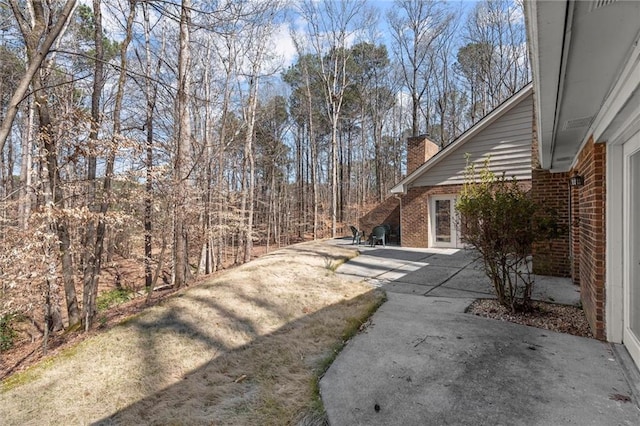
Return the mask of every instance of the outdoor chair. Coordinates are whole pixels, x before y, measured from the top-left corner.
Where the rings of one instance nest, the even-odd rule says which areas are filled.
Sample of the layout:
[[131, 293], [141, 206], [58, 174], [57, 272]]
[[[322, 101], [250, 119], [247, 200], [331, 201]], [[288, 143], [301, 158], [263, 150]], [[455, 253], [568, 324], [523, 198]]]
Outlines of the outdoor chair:
[[384, 226], [380, 225], [373, 228], [370, 238], [371, 245], [372, 247], [376, 245], [377, 241], [381, 241], [383, 245], [383, 247], [386, 247], [386, 230]]
[[352, 244], [356, 244], [356, 242], [359, 246], [361, 243], [361, 239], [363, 235], [363, 232], [357, 229], [355, 226], [351, 225], [350, 226], [350, 230], [352, 231], [353, 237]]
[[382, 225], [385, 229], [385, 241], [390, 241], [391, 226], [388, 224], [384, 224]]

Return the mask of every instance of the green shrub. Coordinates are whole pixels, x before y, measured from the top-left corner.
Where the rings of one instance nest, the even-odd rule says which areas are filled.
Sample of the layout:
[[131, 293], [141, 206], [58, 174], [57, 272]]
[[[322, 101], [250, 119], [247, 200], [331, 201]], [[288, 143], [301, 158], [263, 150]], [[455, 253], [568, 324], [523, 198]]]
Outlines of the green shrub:
[[132, 295], [132, 291], [125, 289], [122, 288], [118, 289], [114, 289], [103, 293], [98, 296], [96, 304], [98, 311], [102, 311], [106, 310], [115, 305], [123, 303], [130, 300]]
[[13, 327], [13, 322], [17, 315], [14, 314], [9, 313], [4, 315], [0, 316], [0, 352], [5, 351], [11, 348], [17, 335], [16, 331]]
[[531, 272], [531, 256], [533, 243], [547, 239], [559, 231], [554, 213], [545, 211], [533, 201], [529, 192], [523, 189], [515, 179], [509, 179], [504, 176], [496, 176], [489, 168], [488, 159], [476, 180], [476, 169], [471, 165], [467, 166], [464, 187], [455, 206], [460, 214], [462, 240], [477, 249], [483, 259], [485, 272], [492, 282], [498, 301], [513, 312], [530, 309], [534, 282]]

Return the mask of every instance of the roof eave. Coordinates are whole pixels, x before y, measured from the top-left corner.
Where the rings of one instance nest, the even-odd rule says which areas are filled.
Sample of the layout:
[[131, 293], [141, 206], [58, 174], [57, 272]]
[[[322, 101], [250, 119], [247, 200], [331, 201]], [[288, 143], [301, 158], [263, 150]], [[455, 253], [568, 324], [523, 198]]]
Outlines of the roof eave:
[[543, 169], [549, 169], [553, 167], [552, 160], [555, 143], [555, 132], [557, 113], [561, 89], [560, 84], [562, 71], [563, 51], [567, 46], [565, 46], [565, 29], [568, 3], [562, 2], [547, 2], [544, 9], [539, 9], [536, 1], [526, 1], [524, 5], [531, 64], [535, 90], [534, 95], [538, 144], [538, 150], [540, 165]]
[[432, 167], [448, 156], [450, 152], [454, 151], [456, 148], [470, 140], [481, 131], [501, 117], [514, 106], [530, 95], [533, 89], [532, 83], [529, 83], [515, 94], [497, 107], [491, 112], [475, 124], [433, 157], [425, 162], [413, 172], [408, 175], [389, 191], [393, 194], [406, 194], [411, 184], [425, 173]]

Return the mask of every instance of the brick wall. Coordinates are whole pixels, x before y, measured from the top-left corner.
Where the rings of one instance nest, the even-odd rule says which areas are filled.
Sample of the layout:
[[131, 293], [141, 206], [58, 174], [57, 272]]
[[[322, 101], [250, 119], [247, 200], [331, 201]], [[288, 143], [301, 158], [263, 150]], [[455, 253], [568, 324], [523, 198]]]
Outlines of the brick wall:
[[535, 274], [565, 277], [571, 276], [569, 229], [569, 190], [567, 173], [553, 173], [535, 167], [532, 171], [532, 186], [531, 193], [533, 200], [544, 208], [549, 210], [557, 215], [558, 224], [563, 231], [562, 235], [552, 240], [534, 244], [533, 251], [533, 270]]
[[584, 186], [572, 189], [572, 213], [573, 221], [572, 228], [573, 264], [574, 282], [580, 285], [582, 301], [585, 313], [596, 338], [605, 340], [605, 265], [606, 233], [605, 229], [606, 193], [605, 175], [606, 155], [606, 144], [595, 144], [591, 138], [579, 154], [576, 166], [571, 170], [570, 175], [576, 173], [584, 177]]
[[359, 219], [359, 229], [364, 230], [367, 236], [371, 233], [372, 229], [377, 225], [386, 224], [390, 225], [393, 229], [397, 229], [400, 225], [400, 199], [394, 196], [391, 196], [381, 203], [379, 204], [365, 215]]
[[548, 275], [565, 277], [572, 276], [572, 269], [569, 231], [569, 198], [568, 173], [552, 173], [541, 168], [539, 158], [537, 134], [537, 124], [534, 110], [532, 129], [533, 133], [532, 148], [532, 173], [531, 194], [534, 201], [556, 213], [559, 226], [567, 231], [558, 238], [546, 242], [535, 244], [533, 248], [533, 272], [542, 275]]
[[[424, 248], [428, 247], [429, 241], [429, 208], [428, 201], [430, 196], [435, 195], [458, 195], [461, 191], [464, 185], [444, 185], [440, 186], [418, 187], [409, 189], [406, 195], [401, 198], [401, 223], [400, 221], [402, 246], [409, 247], [419, 247]], [[531, 187], [531, 181], [520, 181], [519, 186], [523, 189], [528, 191]]]
[[407, 175], [411, 174], [415, 170], [439, 151], [439, 146], [435, 143], [429, 140], [425, 135], [420, 135], [422, 136], [411, 137], [407, 139]]
[[402, 196], [401, 207], [401, 237], [402, 245], [408, 247], [428, 247], [429, 238], [428, 219], [429, 212], [428, 199], [430, 195], [438, 195], [457, 194], [462, 190], [462, 185], [446, 185], [444, 186], [418, 187], [409, 189], [406, 195]]

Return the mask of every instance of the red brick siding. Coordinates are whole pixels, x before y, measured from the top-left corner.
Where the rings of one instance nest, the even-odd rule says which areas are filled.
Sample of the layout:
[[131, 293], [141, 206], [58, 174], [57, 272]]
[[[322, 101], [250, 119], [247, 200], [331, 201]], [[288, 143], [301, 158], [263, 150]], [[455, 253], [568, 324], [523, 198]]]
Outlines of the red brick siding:
[[[417, 187], [409, 189], [406, 195], [403, 196], [401, 202], [401, 236], [402, 246], [409, 247], [418, 247], [425, 248], [429, 246], [429, 206], [428, 201], [430, 196], [435, 195], [458, 195], [461, 191], [464, 185], [443, 185], [441, 186]], [[531, 189], [531, 181], [519, 181], [519, 186], [525, 190]]]
[[570, 265], [571, 276], [574, 284], [580, 285], [579, 263], [578, 259], [580, 258], [580, 249], [579, 238], [575, 237], [580, 234], [580, 224], [579, 213], [580, 213], [579, 194], [580, 188], [571, 188], [571, 204], [570, 245], [571, 250], [570, 255], [571, 262]]
[[432, 195], [440, 195], [457, 194], [462, 190], [462, 185], [446, 185], [444, 186], [418, 187], [409, 189], [406, 195], [402, 197], [401, 206], [401, 237], [402, 245], [408, 247], [428, 247], [429, 240], [428, 217], [429, 213], [428, 198]]
[[605, 253], [606, 233], [605, 229], [606, 193], [605, 173], [606, 155], [606, 144], [595, 144], [591, 138], [579, 154], [575, 168], [571, 170], [571, 174], [576, 173], [584, 177], [584, 186], [572, 190], [573, 204], [573, 228], [572, 243], [574, 250], [573, 268], [575, 282], [580, 285], [582, 302], [588, 320], [596, 338], [605, 340], [605, 270], [606, 264]]
[[[534, 110], [532, 129], [533, 134], [532, 145], [532, 198], [538, 203], [557, 212], [559, 225], [565, 229], [569, 227], [569, 201], [568, 173], [554, 173], [541, 169], [539, 158], [537, 131], [537, 124]], [[533, 248], [533, 272], [537, 274], [559, 276], [573, 276], [571, 270], [570, 241], [569, 235], [566, 234], [558, 238], [547, 242], [535, 244]]]
[[391, 196], [377, 206], [365, 215], [359, 219], [359, 223], [358, 225], [360, 230], [364, 230], [367, 236], [369, 235], [375, 226], [383, 224], [389, 224], [393, 229], [397, 229], [400, 224], [400, 199], [394, 196]]
[[403, 196], [401, 202], [401, 242], [403, 246], [410, 247], [428, 247], [428, 210], [427, 197], [428, 187], [418, 187], [409, 189], [406, 195]]
[[533, 200], [545, 209], [549, 209], [557, 214], [558, 224], [565, 232], [558, 238], [548, 241], [536, 243], [533, 248], [533, 270], [535, 274], [565, 277], [571, 276], [570, 245], [568, 230], [569, 222], [569, 199], [568, 173], [553, 173], [536, 167], [532, 172], [532, 188], [531, 193]]
[[409, 175], [439, 151], [439, 146], [430, 140], [425, 136], [417, 136], [415, 137], [411, 137], [407, 139], [407, 175]]

